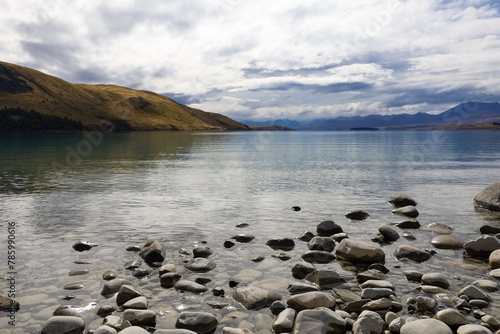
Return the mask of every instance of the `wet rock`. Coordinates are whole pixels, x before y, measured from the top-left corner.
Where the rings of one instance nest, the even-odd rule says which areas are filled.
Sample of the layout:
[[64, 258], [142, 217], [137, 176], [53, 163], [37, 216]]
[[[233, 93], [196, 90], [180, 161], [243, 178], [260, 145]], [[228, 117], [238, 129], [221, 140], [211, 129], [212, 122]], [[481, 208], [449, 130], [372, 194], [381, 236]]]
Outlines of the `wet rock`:
[[294, 206], [293, 205], [292, 210], [297, 212], [302, 210], [301, 209], [299, 206]]
[[423, 313], [430, 310], [430, 312], [434, 310], [437, 304], [436, 300], [433, 298], [421, 296], [417, 296], [417, 297], [409, 301], [408, 302], [408, 310], [413, 311], [417, 311]]
[[416, 237], [411, 233], [406, 231], [402, 233], [402, 235], [405, 239], [409, 240], [413, 241], [411, 240], [416, 240]]
[[312, 263], [328, 263], [333, 261], [336, 259], [335, 255], [329, 252], [322, 251], [316, 250], [312, 250], [314, 251], [308, 251], [302, 255], [302, 259], [307, 262]]
[[457, 334], [493, 334], [490, 330], [483, 326], [474, 324], [469, 324], [461, 326], [457, 329]]
[[364, 220], [368, 218], [370, 216], [368, 212], [364, 210], [360, 209], [355, 209], [357, 210], [353, 210], [345, 214], [345, 217], [352, 220]]
[[183, 276], [179, 274], [174, 272], [170, 272], [163, 274], [160, 278], [160, 285], [164, 288], [172, 288], [176, 282], [180, 280], [182, 277]]
[[103, 287], [100, 294], [104, 296], [111, 295], [118, 292], [123, 285], [132, 285], [132, 283], [125, 279], [117, 278], [106, 282]]
[[194, 293], [202, 293], [208, 291], [208, 288], [203, 285], [187, 280], [182, 280], [182, 279], [174, 283], [174, 288], [177, 290], [182, 291], [186, 291]]
[[251, 235], [241, 234], [237, 235], [236, 235], [230, 238], [237, 241], [237, 242], [244, 243], [248, 243], [255, 239], [255, 236]]
[[474, 258], [489, 258], [490, 254], [494, 251], [500, 248], [500, 242], [497, 238], [490, 235], [483, 235], [475, 239], [464, 244], [464, 249], [468, 255]]
[[124, 264], [124, 268], [128, 270], [133, 270], [141, 267], [142, 265], [142, 261], [138, 260], [132, 260], [134, 261], [129, 261]]
[[500, 211], [500, 182], [498, 182], [486, 188], [479, 193], [475, 196], [474, 201], [475, 205], [494, 211]]
[[403, 272], [403, 274], [406, 278], [407, 280], [417, 282], [421, 282], [421, 279], [423, 275], [424, 274], [416, 270], [407, 270]]
[[440, 223], [431, 223], [422, 228], [422, 230], [427, 232], [431, 232], [435, 234], [444, 235], [451, 234], [452, 232], [452, 228], [447, 225]]
[[106, 325], [102, 325], [95, 329], [94, 334], [116, 334], [118, 333], [117, 330], [111, 327]]
[[205, 258], [194, 258], [196, 259], [192, 259], [185, 264], [185, 268], [195, 272], [207, 272], [212, 270], [216, 268], [216, 263]]
[[483, 315], [485, 316], [481, 317], [481, 321], [487, 324], [493, 328], [493, 329], [498, 330], [500, 329], [500, 321], [492, 316], [490, 315]]
[[348, 239], [343, 239], [340, 243], [336, 251], [336, 255], [344, 259], [349, 262], [356, 264], [360, 263], [364, 263], [368, 264], [373, 263], [385, 263], [385, 255], [384, 251], [380, 248], [364, 242]]
[[78, 269], [76, 270], [70, 271], [68, 274], [68, 276], [77, 276], [86, 275], [90, 273], [91, 272], [87, 269]]
[[395, 288], [394, 284], [386, 280], [368, 280], [363, 283], [359, 285], [362, 289], [373, 288], [381, 288], [395, 290]]
[[116, 302], [118, 306], [120, 306], [132, 299], [143, 296], [142, 292], [131, 285], [125, 285], [121, 286], [116, 298]]
[[225, 241], [223, 244], [224, 247], [227, 248], [231, 248], [236, 245], [235, 244], [235, 243], [231, 241], [227, 240], [229, 241]]
[[311, 310], [303, 310], [298, 313], [295, 323], [295, 334], [310, 333], [344, 334], [346, 330], [346, 321], [337, 313], [327, 308], [318, 308]]
[[378, 334], [382, 334], [385, 327], [385, 323], [381, 316], [377, 312], [369, 311], [365, 310], [364, 312], [363, 310], [354, 324], [352, 330], [351, 334], [372, 334], [370, 333]]
[[101, 276], [103, 280], [112, 280], [117, 278], [118, 276], [118, 272], [115, 270], [107, 270], [103, 272]]
[[336, 301], [333, 295], [325, 292], [316, 291], [312, 291], [291, 296], [287, 299], [286, 303], [288, 307], [292, 308], [297, 311], [308, 309], [313, 309], [319, 307], [334, 308], [336, 304]]
[[387, 275], [386, 275], [382, 272], [376, 269], [370, 269], [365, 271], [359, 272], [356, 276], [356, 280], [361, 283], [362, 283], [369, 280], [383, 280], [387, 279]]
[[400, 333], [401, 328], [405, 323], [405, 319], [400, 317], [397, 317], [399, 318], [393, 320], [390, 322], [388, 327], [391, 333]]
[[283, 253], [279, 253], [277, 254], [272, 254], [271, 256], [275, 258], [279, 259], [283, 261], [287, 261], [291, 259], [291, 256], [289, 254]]
[[319, 291], [319, 288], [315, 286], [303, 283], [292, 283], [287, 287], [287, 291], [292, 295], [299, 294], [307, 292], [315, 291]]
[[276, 301], [272, 303], [269, 308], [271, 312], [273, 315], [277, 315], [286, 309], [286, 305], [281, 301]]
[[177, 266], [177, 265], [168, 263], [164, 265], [159, 268], [159, 276], [161, 277], [163, 274], [168, 273], [178, 273], [180, 274], [183, 270], [182, 268]]
[[364, 299], [371, 299], [371, 300], [390, 297], [391, 295], [395, 295], [395, 293], [392, 289], [384, 288], [367, 288], [362, 290], [362, 293], [361, 298]]
[[338, 233], [342, 233], [343, 231], [342, 227], [336, 224], [335, 222], [331, 221], [324, 221], [318, 224], [316, 229], [319, 236], [331, 236]]
[[413, 261], [418, 262], [423, 262], [428, 260], [431, 256], [431, 254], [425, 251], [419, 249], [415, 247], [408, 245], [402, 245], [398, 246], [394, 253], [394, 256], [399, 260], [406, 258]]
[[419, 216], [419, 213], [417, 209], [413, 206], [404, 206], [406, 207], [402, 207], [392, 210], [392, 213], [395, 214], [406, 216], [411, 218], [415, 218]]
[[495, 269], [490, 271], [489, 274], [490, 276], [495, 278], [500, 279], [500, 267], [499, 269]]
[[339, 284], [345, 283], [345, 281], [339, 274], [334, 271], [328, 270], [316, 270], [305, 277], [306, 280], [314, 283], [318, 285], [320, 289], [329, 289]]
[[298, 241], [299, 240], [307, 242], [311, 240], [314, 236], [313, 232], [307, 231], [305, 232], [301, 235], [298, 237]]
[[252, 285], [246, 286], [248, 287], [237, 288], [233, 294], [233, 298], [238, 302], [242, 304], [246, 309], [259, 309], [269, 307], [273, 302], [277, 300], [281, 300], [282, 296], [277, 292], [264, 289]]
[[491, 301], [491, 298], [489, 297], [476, 287], [472, 285], [468, 285], [461, 290], [457, 294], [459, 297], [464, 295], [468, 297], [470, 301], [470, 299], [477, 299], [487, 301]]
[[251, 331], [245, 328], [246, 329], [227, 327], [223, 327], [222, 332], [222, 334], [253, 334]]
[[441, 334], [453, 334], [452, 330], [443, 322], [435, 319], [420, 319], [416, 320], [407, 322], [401, 327], [400, 334], [420, 334], [424, 333]]
[[486, 308], [490, 305], [489, 304], [487, 301], [477, 299], [473, 299], [469, 301], [469, 303], [472, 307], [481, 309]]
[[145, 296], [140, 296], [129, 300], [122, 305], [122, 308], [125, 309], [148, 309], [148, 302]]
[[382, 264], [380, 263], [374, 263], [370, 265], [369, 265], [368, 269], [371, 270], [371, 269], [375, 269], [385, 274], [389, 273], [390, 270]]
[[137, 278], [145, 277], [151, 274], [152, 272], [153, 271], [149, 268], [137, 268], [139, 269], [135, 269], [132, 273], [132, 277], [133, 276]]
[[319, 250], [328, 252], [332, 252], [335, 248], [336, 244], [334, 240], [329, 237], [324, 237], [318, 236], [313, 238], [309, 241], [307, 245], [310, 250]]
[[274, 250], [279, 250], [288, 251], [292, 250], [295, 246], [295, 243], [293, 239], [287, 238], [274, 238], [276, 239], [271, 239], [267, 241], [266, 245]]
[[260, 262], [264, 260], [266, 258], [263, 256], [257, 256], [253, 258], [250, 260], [253, 262]]
[[383, 236], [384, 240], [389, 242], [398, 240], [400, 237], [397, 231], [394, 230], [390, 225], [384, 224], [382, 225], [380, 225], [378, 229], [379, 233]]
[[291, 308], [287, 308], [278, 314], [271, 326], [274, 332], [278, 334], [285, 333], [290, 333], [293, 329], [296, 312], [295, 310]]
[[105, 317], [111, 314], [117, 310], [115, 306], [111, 305], [102, 305], [97, 311], [97, 315], [101, 317]]
[[351, 312], [359, 313], [363, 311], [362, 308], [365, 304], [371, 301], [370, 299], [359, 299], [361, 300], [357, 300], [349, 302], [339, 308], [342, 308], [340, 309], [346, 312], [353, 313]]
[[500, 268], [500, 249], [498, 249], [491, 252], [491, 254], [489, 256], [489, 265], [491, 268], [492, 269], [496, 269]]
[[313, 264], [303, 261], [305, 262], [299, 262], [295, 264], [292, 268], [292, 276], [297, 279], [303, 279], [310, 273], [315, 271], [316, 269]]
[[429, 274], [424, 274], [421, 279], [422, 284], [426, 285], [430, 285], [440, 287], [444, 289], [448, 289], [450, 285], [449, 283], [446, 275], [441, 273], [427, 273]]
[[473, 285], [484, 291], [490, 292], [494, 292], [499, 290], [500, 288], [498, 284], [497, 283], [490, 280], [486, 280], [482, 279], [484, 280], [475, 280], [477, 281], [473, 282]]
[[361, 310], [377, 311], [388, 310], [392, 307], [392, 302], [390, 299], [386, 298], [381, 298], [379, 299], [373, 300], [368, 302], [361, 307]]
[[417, 203], [414, 199], [409, 196], [405, 194], [399, 193], [398, 193], [391, 196], [388, 201], [392, 205], [397, 208], [408, 206], [415, 206], [418, 204]]
[[61, 305], [63, 306], [59, 306], [53, 313], [54, 316], [77, 316], [79, 315], [77, 309], [76, 310], [73, 306], [67, 305]]
[[84, 251], [89, 250], [94, 247], [97, 246], [98, 246], [98, 244], [87, 242], [89, 241], [79, 241], [72, 246], [74, 250], [81, 252]]
[[442, 310], [441, 310], [436, 314], [436, 318], [452, 328], [455, 328], [469, 323], [465, 316], [455, 309], [451, 309], [450, 308]]
[[196, 258], [202, 257], [203, 258], [207, 258], [213, 253], [209, 247], [199, 246], [200, 247], [195, 247], [193, 250], [193, 257]]
[[453, 234], [450, 234], [446, 235], [439, 235], [434, 237], [430, 242], [433, 246], [439, 249], [462, 249], [464, 245], [465, 241], [456, 236], [452, 235]]
[[122, 334], [150, 334], [149, 332], [141, 327], [137, 326], [130, 326], [132, 327], [128, 327], [118, 333]]
[[333, 288], [333, 293], [341, 300], [345, 303], [348, 303], [361, 300], [361, 299], [360, 295], [352, 291], [347, 289]]
[[480, 233], [483, 234], [490, 234], [495, 235], [499, 233], [500, 233], [500, 226], [484, 225], [480, 227]]
[[402, 229], [417, 229], [421, 227], [421, 225], [417, 220], [413, 219], [410, 219], [406, 220], [396, 223], [396, 226]]
[[155, 324], [156, 320], [156, 313], [151, 310], [142, 310], [128, 309], [123, 312], [123, 322], [128, 321], [134, 326], [151, 326]]
[[190, 330], [200, 334], [201, 333], [210, 333], [214, 332], [218, 324], [217, 318], [213, 315], [209, 313], [203, 312], [183, 312], [179, 314], [176, 323], [176, 328]]
[[195, 283], [202, 284], [200, 285], [205, 285], [213, 281], [209, 278], [205, 277], [198, 277], [195, 279]]
[[431, 285], [423, 285], [418, 288], [422, 291], [422, 292], [432, 294], [445, 294], [447, 291], [444, 289], [440, 287]]
[[41, 334], [82, 334], [85, 329], [85, 324], [84, 320], [78, 317], [72, 316], [53, 316], [46, 321], [42, 328]]
[[63, 289], [66, 290], [77, 290], [85, 288], [83, 287], [85, 286], [81, 283], [71, 283], [63, 286]]
[[139, 251], [139, 255], [143, 258], [145, 262], [150, 263], [159, 262], [159, 263], [163, 262], [166, 256], [166, 250], [163, 244], [156, 240], [153, 240], [149, 241], [142, 247], [140, 253]]
[[347, 239], [348, 237], [347, 233], [341, 232], [343, 233], [337, 233], [331, 236], [331, 238], [335, 241], [339, 243], [344, 239]]

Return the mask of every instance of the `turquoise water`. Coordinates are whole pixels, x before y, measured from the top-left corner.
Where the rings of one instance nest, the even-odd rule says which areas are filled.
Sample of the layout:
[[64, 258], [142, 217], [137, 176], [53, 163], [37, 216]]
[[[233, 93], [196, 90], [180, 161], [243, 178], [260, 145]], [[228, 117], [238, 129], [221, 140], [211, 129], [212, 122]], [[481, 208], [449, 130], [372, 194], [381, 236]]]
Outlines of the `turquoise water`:
[[[124, 261], [134, 258], [125, 248], [152, 239], [163, 240], [172, 253], [204, 241], [215, 250], [213, 258], [220, 263], [221, 281], [240, 270], [255, 265], [248, 261], [249, 253], [269, 256], [272, 252], [264, 246], [269, 237], [296, 237], [306, 230], [314, 231], [317, 223], [325, 219], [334, 220], [352, 237], [368, 241], [380, 224], [402, 220], [392, 214], [387, 199], [394, 193], [403, 191], [417, 200], [421, 225], [438, 222], [451, 226], [457, 234], [467, 239], [478, 236], [479, 227], [487, 222], [500, 224], [498, 216], [473, 209], [473, 197], [490, 184], [500, 181], [500, 131], [314, 132], [290, 132], [168, 133], [164, 132], [99, 134], [0, 134], [0, 219], [3, 223], [1, 236], [7, 236], [6, 222], [15, 222], [17, 227], [19, 275], [19, 295], [35, 295], [45, 290], [49, 298], [20, 310], [31, 315], [21, 325], [34, 332], [48, 310], [62, 303], [57, 297], [66, 293], [61, 287], [75, 280], [66, 276], [69, 271], [78, 267], [73, 260], [86, 259], [94, 261], [93, 276], [83, 278], [88, 286], [77, 294], [76, 302], [81, 304], [99, 299], [100, 271], [110, 267], [121, 267]], [[230, 252], [220, 246], [233, 235], [242, 232], [256, 235], [255, 241]], [[462, 259], [460, 251], [439, 251], [429, 265], [452, 266]], [[356, 208], [364, 209], [372, 215], [367, 221], [354, 223], [343, 217], [345, 213]], [[77, 253], [70, 248], [77, 240], [88, 240], [100, 244], [96, 251]], [[416, 230], [414, 245], [426, 247], [431, 236]], [[278, 259], [267, 257], [262, 266], [272, 268], [282, 264]], [[267, 272], [263, 277], [290, 274], [287, 268]], [[291, 251], [292, 261], [298, 261], [305, 248]], [[396, 245], [384, 245], [386, 254], [391, 254]], [[234, 226], [247, 222], [250, 226], [243, 231]], [[301, 212], [292, 211], [291, 206], [301, 206]], [[476, 270], [486, 272], [487, 268], [479, 264]], [[231, 258], [231, 267], [222, 265]]]

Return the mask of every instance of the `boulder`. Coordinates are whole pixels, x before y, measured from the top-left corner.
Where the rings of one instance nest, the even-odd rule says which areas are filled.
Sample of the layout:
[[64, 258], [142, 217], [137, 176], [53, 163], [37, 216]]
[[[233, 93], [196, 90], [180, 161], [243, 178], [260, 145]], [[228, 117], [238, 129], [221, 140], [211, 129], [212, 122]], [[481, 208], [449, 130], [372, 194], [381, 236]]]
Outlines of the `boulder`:
[[500, 211], [500, 182], [498, 182], [486, 188], [479, 193], [475, 196], [474, 201], [476, 205], [493, 211]]
[[496, 237], [489, 235], [483, 235], [475, 239], [464, 244], [464, 249], [468, 255], [474, 258], [489, 258], [490, 254], [495, 250], [500, 249], [500, 241]]
[[311, 250], [319, 250], [328, 252], [332, 252], [335, 248], [336, 244], [334, 240], [330, 237], [326, 237], [316, 236], [309, 241], [307, 245], [310, 251]]
[[346, 331], [346, 321], [337, 313], [327, 308], [319, 307], [321, 308], [303, 310], [299, 312], [295, 321], [295, 328], [293, 333], [298, 334], [306, 333], [325, 334], [344, 334]]
[[405, 258], [420, 263], [428, 260], [431, 256], [431, 254], [425, 251], [419, 249], [415, 247], [408, 245], [402, 245], [398, 246], [394, 253], [394, 256], [399, 260]]
[[48, 319], [42, 328], [41, 334], [82, 334], [85, 329], [85, 324], [84, 320], [78, 317], [74, 316], [53, 316]]
[[331, 236], [338, 233], [342, 233], [343, 231], [342, 227], [336, 224], [335, 222], [331, 221], [323, 221], [317, 225], [317, 234], [320, 236]]
[[417, 209], [413, 206], [406, 206], [402, 207], [392, 210], [392, 213], [395, 214], [406, 216], [411, 218], [415, 218], [419, 216], [419, 213]]
[[324, 292], [316, 291], [311, 291], [313, 292], [308, 292], [291, 296], [287, 299], [286, 303], [288, 307], [293, 309], [299, 311], [306, 309], [313, 309], [319, 307], [325, 307], [331, 309], [335, 308], [336, 304], [336, 299], [332, 294]]
[[210, 333], [214, 332], [218, 324], [217, 318], [213, 315], [209, 313], [203, 312], [183, 312], [179, 314], [176, 323], [176, 328], [190, 330], [200, 334], [201, 333]]
[[453, 331], [443, 322], [439, 320], [435, 319], [420, 319], [416, 320], [407, 322], [401, 327], [400, 334], [420, 334], [424, 333], [441, 334], [453, 334]]
[[163, 262], [166, 256], [166, 250], [163, 244], [156, 240], [151, 240], [146, 243], [141, 249], [139, 253], [139, 255], [143, 258], [145, 262], [149, 263], [158, 262]]
[[264, 289], [252, 285], [246, 286], [248, 287], [237, 288], [233, 294], [233, 298], [238, 302], [242, 304], [246, 309], [259, 309], [269, 307], [273, 302], [277, 300], [281, 300], [282, 296], [277, 292]]
[[406, 206], [415, 206], [418, 204], [417, 203], [414, 199], [409, 196], [405, 194], [399, 193], [398, 193], [391, 196], [388, 201], [391, 204], [395, 207], [398, 208]]
[[373, 311], [365, 310], [361, 312], [361, 313], [356, 321], [353, 326], [351, 333], [354, 334], [383, 334], [385, 326], [385, 322], [379, 314]]
[[345, 217], [352, 220], [364, 220], [368, 218], [370, 216], [369, 213], [364, 210], [360, 209], [355, 209], [357, 210], [353, 210], [345, 214]]
[[380, 248], [371, 244], [365, 242], [348, 239], [343, 239], [337, 248], [336, 253], [337, 256], [342, 258], [349, 262], [356, 264], [361, 263], [369, 264], [374, 263], [385, 263], [385, 255], [384, 251]]

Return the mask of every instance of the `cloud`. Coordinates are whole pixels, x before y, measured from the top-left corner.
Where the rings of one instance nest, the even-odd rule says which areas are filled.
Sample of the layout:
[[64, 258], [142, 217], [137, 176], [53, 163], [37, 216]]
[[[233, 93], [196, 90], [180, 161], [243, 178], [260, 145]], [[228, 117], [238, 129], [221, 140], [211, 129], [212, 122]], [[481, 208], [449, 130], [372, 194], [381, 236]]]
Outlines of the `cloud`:
[[239, 0], [172, 0], [168, 2], [146, 1], [70, 1], [50, 0], [41, 2], [6, 0], [0, 15], [0, 50], [3, 60], [38, 69], [71, 82], [110, 83], [158, 92], [192, 106], [238, 118], [313, 118], [372, 113], [387, 114], [399, 112], [440, 111], [471, 98], [493, 101], [500, 101], [500, 16], [497, 2], [477, 0], [442, 1], [432, 0], [340, 1], [256, 0], [251, 2]]

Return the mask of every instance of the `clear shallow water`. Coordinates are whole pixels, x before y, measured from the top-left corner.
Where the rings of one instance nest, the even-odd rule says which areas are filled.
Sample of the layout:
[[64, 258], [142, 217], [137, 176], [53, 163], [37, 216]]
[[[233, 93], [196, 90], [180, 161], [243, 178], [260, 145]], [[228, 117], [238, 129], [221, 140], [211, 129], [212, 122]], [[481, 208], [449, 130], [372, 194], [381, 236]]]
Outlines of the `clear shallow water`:
[[[296, 237], [307, 230], [315, 231], [316, 224], [325, 219], [337, 221], [352, 238], [368, 241], [380, 224], [402, 220], [391, 214], [391, 208], [386, 201], [395, 192], [405, 192], [417, 200], [421, 225], [435, 222], [447, 224], [465, 239], [476, 238], [480, 226], [488, 222], [500, 224], [498, 216], [474, 210], [472, 202], [475, 195], [485, 187], [500, 180], [500, 131], [380, 132], [326, 132], [126, 133], [86, 136], [82, 134], [0, 134], [0, 219], [3, 223], [1, 235], [6, 236], [6, 221], [16, 222], [18, 247], [18, 294], [21, 298], [41, 294], [49, 297], [21, 308], [19, 325], [26, 331], [35, 331], [59, 304], [82, 305], [94, 301], [102, 302], [100, 273], [107, 268], [121, 269], [125, 261], [136, 258], [125, 247], [156, 239], [165, 242], [169, 251], [176, 255], [181, 247], [187, 249], [203, 241], [214, 250], [213, 258], [218, 264], [217, 283], [223, 285], [233, 275], [246, 268], [261, 270], [264, 274], [258, 279], [291, 278], [290, 268], [307, 248], [301, 242], [289, 253], [293, 258], [285, 263], [269, 256], [276, 253], [264, 245], [270, 237]], [[487, 267], [480, 263], [464, 269], [461, 252], [438, 250], [438, 254], [425, 265], [471, 276], [487, 273]], [[389, 266], [398, 264], [390, 255], [397, 245], [404, 242], [427, 248], [432, 235], [415, 230], [416, 241], [401, 240], [391, 245], [383, 245]], [[227, 251], [220, 245], [238, 232], [256, 235], [255, 241]], [[167, 297], [154, 279], [137, 282], [152, 291], [152, 301], [175, 303], [176, 296]], [[73, 262], [78, 259], [92, 260], [91, 274], [84, 277], [67, 277], [68, 271], [82, 267]], [[366, 209], [372, 216], [365, 222], [351, 222], [342, 215], [356, 208]], [[77, 253], [70, 248], [77, 240], [88, 240], [102, 245], [89, 252]], [[62, 286], [79, 280], [85, 281], [85, 288], [76, 292], [63, 290]], [[73, 293], [78, 297], [70, 302], [58, 300], [59, 295]], [[266, 256], [266, 260], [257, 265], [247, 260], [256, 255]], [[249, 227], [243, 230], [234, 226], [247, 222]], [[289, 208], [299, 205], [303, 210], [295, 213]]]

